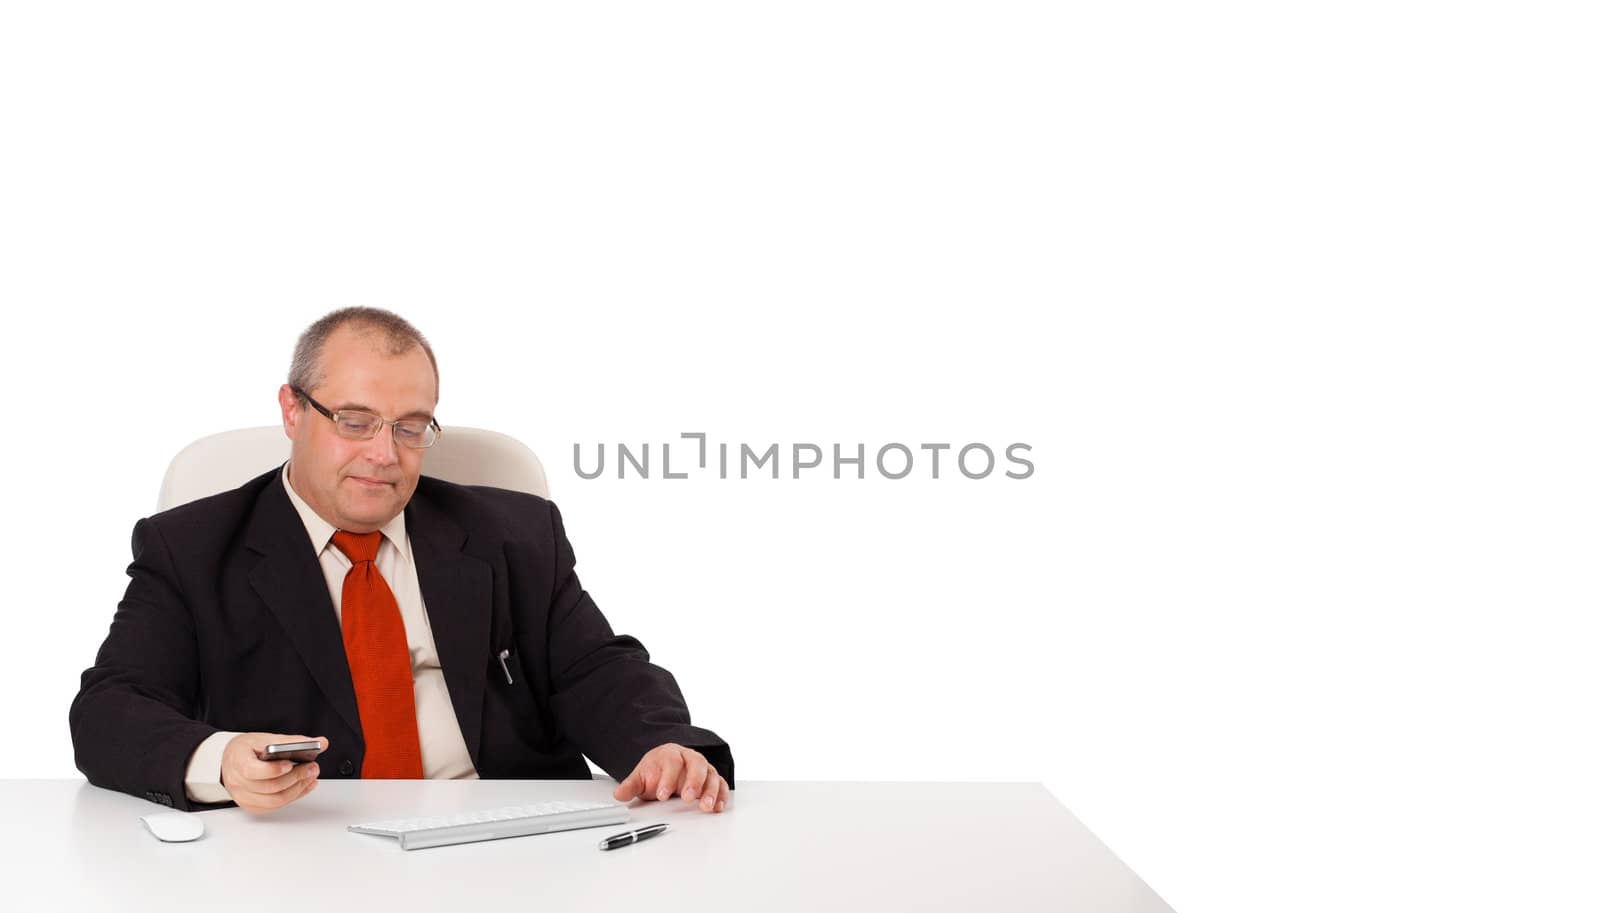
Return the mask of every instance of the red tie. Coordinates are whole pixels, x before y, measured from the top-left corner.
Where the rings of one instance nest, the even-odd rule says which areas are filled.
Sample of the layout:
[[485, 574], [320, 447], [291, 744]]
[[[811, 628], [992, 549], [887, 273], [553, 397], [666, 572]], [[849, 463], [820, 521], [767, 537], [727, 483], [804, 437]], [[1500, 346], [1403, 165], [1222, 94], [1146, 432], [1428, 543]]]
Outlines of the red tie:
[[360, 776], [367, 779], [421, 779], [422, 771], [409, 653], [403, 622], [396, 599], [373, 563], [382, 537], [380, 531], [360, 535], [337, 530], [332, 537], [335, 545], [353, 562], [343, 582], [341, 612], [343, 640], [356, 697], [361, 728], [366, 749]]

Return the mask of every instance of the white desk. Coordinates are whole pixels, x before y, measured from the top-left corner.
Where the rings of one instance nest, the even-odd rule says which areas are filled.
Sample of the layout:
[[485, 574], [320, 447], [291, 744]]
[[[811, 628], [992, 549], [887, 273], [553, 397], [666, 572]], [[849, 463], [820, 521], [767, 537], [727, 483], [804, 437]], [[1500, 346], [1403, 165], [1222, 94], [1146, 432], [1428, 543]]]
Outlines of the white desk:
[[[325, 781], [306, 799], [269, 815], [253, 816], [235, 808], [200, 813], [208, 833], [193, 844], [163, 844], [146, 832], [138, 817], [166, 809], [137, 798], [96, 788], [78, 780], [4, 780], [0, 792], [8, 821], [0, 833], [0, 889], [10, 910], [285, 910], [481, 911], [485, 913], [544, 913], [551, 910], [696, 911], [808, 910], [1171, 911], [1165, 904], [1039, 784], [743, 782], [721, 816], [688, 809], [681, 802], [634, 804], [630, 824], [407, 852], [391, 839], [348, 833], [348, 823], [574, 797], [609, 800], [612, 781]], [[674, 829], [645, 843], [606, 853], [596, 849], [601, 836], [660, 820]]]

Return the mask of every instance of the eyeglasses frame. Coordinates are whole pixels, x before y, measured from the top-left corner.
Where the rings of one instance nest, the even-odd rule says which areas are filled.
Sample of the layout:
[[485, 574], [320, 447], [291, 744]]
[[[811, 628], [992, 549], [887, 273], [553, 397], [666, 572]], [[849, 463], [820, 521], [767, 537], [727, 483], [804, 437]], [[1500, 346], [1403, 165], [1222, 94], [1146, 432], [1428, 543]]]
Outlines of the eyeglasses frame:
[[444, 431], [434, 416], [428, 422], [435, 432], [435, 438], [430, 444], [418, 447], [400, 442], [398, 438], [393, 436], [393, 427], [403, 421], [412, 421], [408, 419], [385, 420], [379, 415], [363, 410], [344, 410], [332, 411], [318, 402], [306, 392], [298, 387], [291, 385], [290, 390], [311, 405], [315, 410], [330, 420], [337, 426], [339, 422], [338, 416], [345, 412], [369, 415], [378, 420], [379, 424], [378, 428], [371, 437], [358, 439], [344, 438], [348, 440], [370, 440], [378, 436], [387, 425], [391, 430], [391, 435], [396, 444], [415, 450], [426, 450], [436, 444]]

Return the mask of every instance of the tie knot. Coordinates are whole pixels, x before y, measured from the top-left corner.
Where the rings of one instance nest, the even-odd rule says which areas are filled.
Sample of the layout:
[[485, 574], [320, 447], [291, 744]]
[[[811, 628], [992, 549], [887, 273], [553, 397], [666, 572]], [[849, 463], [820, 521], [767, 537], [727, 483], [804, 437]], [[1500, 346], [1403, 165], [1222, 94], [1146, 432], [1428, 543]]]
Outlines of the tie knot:
[[342, 531], [336, 531], [332, 538], [334, 545], [349, 558], [352, 563], [374, 562], [381, 540], [382, 533], [377, 531], [361, 534]]

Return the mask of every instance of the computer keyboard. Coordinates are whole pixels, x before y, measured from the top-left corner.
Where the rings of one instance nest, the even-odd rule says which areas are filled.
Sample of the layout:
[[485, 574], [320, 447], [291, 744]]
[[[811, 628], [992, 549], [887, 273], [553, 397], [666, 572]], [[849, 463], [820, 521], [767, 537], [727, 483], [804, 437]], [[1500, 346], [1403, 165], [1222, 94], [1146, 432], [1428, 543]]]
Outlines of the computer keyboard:
[[628, 807], [614, 802], [555, 801], [438, 816], [386, 820], [348, 826], [350, 832], [398, 838], [401, 848], [408, 850], [616, 824], [628, 821]]

